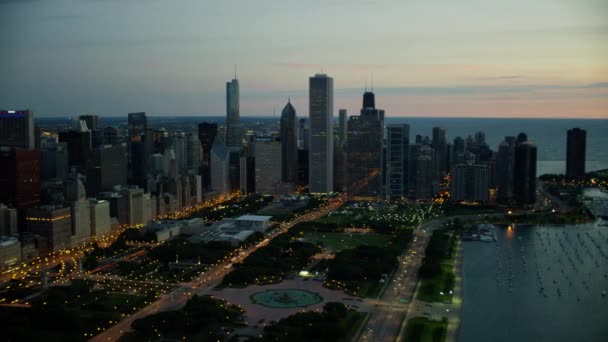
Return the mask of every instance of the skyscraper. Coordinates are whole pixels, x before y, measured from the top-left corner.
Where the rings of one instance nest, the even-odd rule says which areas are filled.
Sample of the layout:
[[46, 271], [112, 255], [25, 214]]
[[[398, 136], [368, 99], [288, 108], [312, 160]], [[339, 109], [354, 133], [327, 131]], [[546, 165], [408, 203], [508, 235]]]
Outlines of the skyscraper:
[[128, 113], [128, 131], [129, 137], [131, 141], [137, 140], [141, 140], [141, 137], [146, 133], [147, 127], [147, 118], [145, 112], [139, 112], [135, 113]]
[[97, 130], [99, 127], [99, 118], [97, 114], [88, 114], [86, 115], [81, 115], [79, 116], [79, 120], [85, 121], [88, 129], [91, 130]]
[[537, 151], [536, 145], [531, 142], [526, 140], [518, 143], [515, 149], [514, 172], [514, 195], [515, 199], [520, 205], [525, 206], [534, 204], [536, 200], [536, 173]]
[[30, 209], [27, 212], [27, 231], [45, 237], [51, 251], [57, 251], [63, 249], [67, 249], [71, 247], [72, 226], [71, 213], [71, 207], [54, 206], [48, 205]]
[[220, 194], [226, 194], [230, 192], [230, 184], [228, 176], [229, 174], [229, 151], [222, 138], [219, 138], [214, 140], [210, 153], [210, 188], [211, 190]]
[[363, 95], [363, 106], [359, 116], [350, 116], [348, 123], [347, 152], [347, 162], [348, 184], [352, 184], [363, 179], [376, 171], [377, 175], [370, 180], [367, 187], [361, 190], [370, 194], [379, 194], [381, 191], [381, 173], [383, 165], [384, 115], [384, 111], [375, 108], [375, 96], [373, 92], [366, 91]]
[[496, 178], [497, 194], [497, 199], [505, 201], [513, 197], [513, 191], [514, 163], [516, 139], [515, 137], [505, 137], [505, 140], [499, 144], [498, 152], [496, 160], [496, 170], [495, 174]]
[[281, 177], [283, 182], [293, 183], [295, 184], [297, 176], [297, 122], [296, 111], [288, 99], [288, 102], [282, 112], [280, 124], [280, 134], [282, 150], [282, 158]]
[[333, 191], [333, 100], [333, 79], [324, 74], [317, 74], [309, 79], [309, 110], [310, 122], [309, 183], [309, 189], [311, 193], [329, 193]]
[[567, 147], [566, 170], [566, 176], [569, 178], [582, 179], [585, 175], [586, 147], [586, 131], [579, 128], [574, 128], [567, 131]]
[[201, 173], [203, 191], [209, 191], [211, 183], [210, 173], [211, 149], [218, 132], [218, 127], [216, 123], [212, 123], [202, 122], [198, 127], [199, 140], [201, 145], [202, 151], [202, 157], [200, 175]]
[[28, 110], [0, 110], [0, 147], [14, 147], [28, 149], [35, 149], [35, 142], [34, 115], [32, 111]]
[[40, 177], [41, 153], [36, 150], [28, 150], [16, 148], [0, 148], [0, 182], [0, 203], [8, 204], [14, 207], [19, 211], [20, 224], [23, 228], [25, 210], [33, 207], [39, 204], [41, 188]]
[[128, 159], [129, 183], [138, 185], [140, 188], [146, 186], [145, 182], [147, 170], [147, 166], [148, 154], [152, 151], [146, 147], [146, 143], [152, 143], [151, 136], [149, 141], [146, 136], [147, 130], [147, 118], [145, 112], [139, 112], [137, 113], [128, 113], [128, 132], [129, 136], [128, 153], [129, 158]]
[[199, 170], [200, 163], [201, 147], [198, 137], [194, 134], [190, 133], [186, 133], [186, 166], [188, 171], [192, 174], [198, 174]]
[[310, 147], [310, 138], [309, 123], [307, 119], [308, 118], [300, 118], [298, 121], [298, 147], [299, 149], [308, 151]]
[[444, 128], [438, 127], [433, 127], [432, 147], [434, 151], [434, 174], [435, 180], [441, 181], [442, 176], [447, 170], [447, 156], [448, 158], [446, 131]]
[[461, 137], [457, 137], [454, 139], [453, 146], [453, 158], [454, 164], [460, 164], [464, 163], [465, 153], [465, 140]]
[[340, 109], [339, 112], [339, 140], [342, 144], [346, 143], [348, 131], [347, 122], [348, 119], [347, 114], [347, 110], [345, 109]]
[[387, 134], [386, 175], [387, 179], [386, 186], [386, 194], [387, 198], [392, 199], [407, 197], [409, 193], [409, 187], [408, 183], [409, 173], [409, 132], [410, 128], [408, 124], [393, 124], [387, 126]]
[[485, 165], [475, 165], [459, 164], [454, 166], [451, 184], [451, 197], [456, 201], [464, 201], [485, 202], [489, 202], [489, 168]]
[[272, 194], [276, 192], [281, 179], [283, 161], [282, 160], [282, 142], [277, 141], [271, 137], [258, 137], [255, 141], [253, 150], [255, 159], [255, 192], [263, 194]]
[[227, 114], [226, 121], [226, 145], [229, 147], [241, 147], [242, 145], [243, 130], [240, 121], [240, 114], [239, 83], [236, 77], [230, 82], [226, 82], [226, 110]]
[[414, 175], [415, 179], [415, 194], [417, 199], [430, 199], [433, 195], [433, 182], [434, 168], [433, 149], [427, 145], [420, 145], [416, 150], [415, 171]]

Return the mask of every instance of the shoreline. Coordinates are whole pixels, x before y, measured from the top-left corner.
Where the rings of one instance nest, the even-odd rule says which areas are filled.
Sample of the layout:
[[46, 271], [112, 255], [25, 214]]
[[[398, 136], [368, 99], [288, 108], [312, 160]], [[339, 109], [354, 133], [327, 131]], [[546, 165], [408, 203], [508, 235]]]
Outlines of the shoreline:
[[453, 317], [448, 319], [448, 324], [445, 342], [453, 342], [457, 341], [461, 326], [462, 316], [462, 308], [464, 301], [463, 285], [464, 281], [463, 271], [464, 251], [462, 242], [459, 238], [456, 253], [454, 257], [453, 272], [455, 279], [454, 292], [452, 298], [452, 303]]

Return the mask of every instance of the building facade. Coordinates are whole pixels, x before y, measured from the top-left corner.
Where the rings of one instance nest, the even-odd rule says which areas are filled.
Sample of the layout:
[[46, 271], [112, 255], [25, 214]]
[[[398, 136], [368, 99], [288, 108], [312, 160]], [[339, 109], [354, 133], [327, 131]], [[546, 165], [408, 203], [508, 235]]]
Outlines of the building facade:
[[282, 149], [281, 154], [282, 154], [281, 181], [288, 183], [295, 183], [297, 178], [297, 154], [298, 150], [297, 133], [297, 120], [296, 111], [289, 101], [282, 111], [280, 126], [280, 136]]
[[579, 128], [574, 128], [567, 131], [567, 145], [566, 168], [566, 175], [568, 178], [581, 179], [585, 177], [586, 147], [586, 131]]
[[386, 157], [386, 196], [390, 199], [397, 199], [409, 196], [409, 186], [408, 182], [409, 174], [409, 134], [410, 128], [408, 124], [393, 124], [387, 126], [386, 133], [387, 133], [386, 146], [387, 150]]
[[35, 148], [35, 142], [34, 115], [32, 111], [28, 110], [0, 110], [0, 147], [13, 147], [31, 150]]
[[226, 83], [226, 138], [225, 142], [228, 147], [241, 147], [242, 145], [243, 129], [240, 120], [240, 109], [239, 82], [235, 74], [235, 78]]
[[333, 79], [324, 74], [318, 74], [309, 79], [309, 107], [310, 125], [309, 176], [309, 189], [311, 193], [329, 193], [333, 191], [333, 154], [334, 150], [333, 145]]

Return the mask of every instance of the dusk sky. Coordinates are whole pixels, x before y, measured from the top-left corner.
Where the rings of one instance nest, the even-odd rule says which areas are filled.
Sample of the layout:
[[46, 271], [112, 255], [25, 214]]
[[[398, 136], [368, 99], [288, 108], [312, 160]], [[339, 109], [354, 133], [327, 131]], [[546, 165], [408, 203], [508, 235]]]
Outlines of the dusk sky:
[[151, 115], [225, 115], [225, 83], [232, 78], [236, 63], [241, 87], [241, 115], [272, 115], [274, 108], [279, 114], [289, 95], [299, 115], [308, 115], [308, 77], [322, 71], [334, 77], [334, 109], [347, 108], [352, 115], [360, 109], [364, 84], [373, 77], [377, 105], [390, 116], [562, 117], [608, 118], [608, 0], [525, 0], [495, 1], [481, 0], [433, 1], [392, 0], [376, 1], [352, 0], [258, 0], [252, 1], [146, 0], [0, 0], [0, 109], [30, 108], [39, 116], [70, 116], [88, 113], [115, 116], [142, 110]]

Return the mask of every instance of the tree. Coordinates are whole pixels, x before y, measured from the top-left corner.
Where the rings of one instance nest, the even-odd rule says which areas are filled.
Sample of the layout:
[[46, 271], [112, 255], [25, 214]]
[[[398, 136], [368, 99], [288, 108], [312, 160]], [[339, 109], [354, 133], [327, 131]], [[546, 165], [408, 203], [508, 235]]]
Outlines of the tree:
[[96, 257], [92, 252], [91, 254], [87, 254], [83, 259], [82, 264], [83, 269], [87, 271], [94, 269], [98, 267], [98, 262]]

